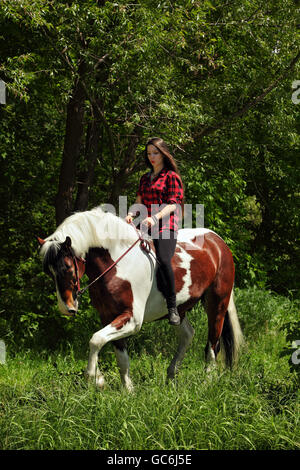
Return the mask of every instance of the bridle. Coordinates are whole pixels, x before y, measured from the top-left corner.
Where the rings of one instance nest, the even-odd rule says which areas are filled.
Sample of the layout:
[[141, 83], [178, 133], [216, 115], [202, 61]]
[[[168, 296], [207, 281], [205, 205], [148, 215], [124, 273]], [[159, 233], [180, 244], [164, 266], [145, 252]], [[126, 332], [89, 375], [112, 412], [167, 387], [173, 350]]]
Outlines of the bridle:
[[79, 261], [85, 264], [87, 262], [82, 258], [77, 258], [74, 254], [73, 261], [75, 268], [76, 279], [77, 291], [77, 296], [80, 297], [90, 287], [105, 275], [139, 242], [140, 242], [140, 246], [143, 251], [154, 256], [151, 252], [151, 247], [149, 241], [143, 238], [141, 233], [139, 233], [134, 224], [131, 221], [131, 225], [135, 228], [138, 238], [119, 258], [114, 262], [103, 272], [92, 281], [88, 285], [82, 289], [80, 289], [80, 282], [78, 262]]

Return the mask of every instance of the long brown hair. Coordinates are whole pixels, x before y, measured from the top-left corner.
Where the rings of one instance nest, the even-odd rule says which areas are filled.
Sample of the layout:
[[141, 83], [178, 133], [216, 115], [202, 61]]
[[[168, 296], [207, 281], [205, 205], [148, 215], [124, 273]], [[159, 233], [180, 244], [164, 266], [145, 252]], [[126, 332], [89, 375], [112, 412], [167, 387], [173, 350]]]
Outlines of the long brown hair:
[[177, 164], [174, 158], [171, 154], [167, 145], [164, 140], [158, 137], [153, 137], [146, 143], [145, 150], [145, 162], [147, 166], [153, 170], [153, 168], [147, 156], [147, 148], [150, 144], [151, 145], [155, 146], [160, 152], [163, 156], [164, 162], [164, 166], [169, 169], [174, 171], [180, 176], [179, 170], [178, 169]]
[[[168, 147], [164, 140], [158, 137], [153, 137], [146, 142], [145, 149], [145, 162], [148, 167], [153, 171], [153, 167], [147, 156], [147, 146], [151, 145], [155, 146], [160, 152], [163, 156], [164, 166], [165, 167], [176, 172], [180, 179], [184, 193], [184, 188], [182, 180], [176, 161], [170, 152]], [[182, 217], [184, 213], [184, 195], [181, 203], [182, 213]]]

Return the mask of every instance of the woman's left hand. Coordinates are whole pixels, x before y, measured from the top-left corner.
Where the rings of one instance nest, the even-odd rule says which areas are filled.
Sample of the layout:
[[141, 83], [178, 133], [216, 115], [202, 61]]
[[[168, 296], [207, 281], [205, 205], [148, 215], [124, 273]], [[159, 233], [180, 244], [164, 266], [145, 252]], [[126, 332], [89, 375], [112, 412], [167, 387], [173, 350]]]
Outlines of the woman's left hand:
[[156, 224], [155, 223], [153, 219], [151, 218], [153, 217], [148, 217], [141, 222], [141, 226], [148, 228], [149, 228]]

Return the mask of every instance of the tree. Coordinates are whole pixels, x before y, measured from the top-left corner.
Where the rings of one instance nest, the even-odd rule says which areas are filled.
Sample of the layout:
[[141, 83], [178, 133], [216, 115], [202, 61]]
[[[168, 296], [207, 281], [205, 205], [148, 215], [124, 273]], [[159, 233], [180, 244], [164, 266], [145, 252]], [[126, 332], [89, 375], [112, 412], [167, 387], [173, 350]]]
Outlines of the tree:
[[85, 1], [12, 0], [2, 2], [0, 8], [0, 47], [2, 60], [0, 75], [7, 85], [7, 104], [0, 108], [1, 195], [2, 211], [0, 238], [2, 250], [1, 285], [8, 295], [3, 295], [0, 309], [7, 318], [14, 317], [17, 325], [22, 310], [35, 325], [35, 316], [44, 315], [40, 292], [44, 282], [37, 259], [32, 255], [35, 251], [34, 234], [48, 235], [67, 214], [105, 202], [117, 205], [119, 195], [128, 195], [129, 204], [134, 201], [138, 179], [144, 170], [143, 155], [144, 143], [149, 136], [159, 135], [170, 143], [179, 162], [186, 189], [186, 203], [204, 203], [206, 225], [215, 230], [229, 243], [236, 261], [238, 286], [248, 281], [281, 291], [294, 290], [298, 283], [294, 261], [299, 223], [294, 201], [298, 193], [296, 168], [299, 149], [299, 107], [291, 102], [291, 82], [299, 77], [299, 29], [297, 25], [297, 3], [292, 0], [272, 1], [235, 0], [231, 2], [185, 0], [174, 2], [148, 0], [131, 2]]

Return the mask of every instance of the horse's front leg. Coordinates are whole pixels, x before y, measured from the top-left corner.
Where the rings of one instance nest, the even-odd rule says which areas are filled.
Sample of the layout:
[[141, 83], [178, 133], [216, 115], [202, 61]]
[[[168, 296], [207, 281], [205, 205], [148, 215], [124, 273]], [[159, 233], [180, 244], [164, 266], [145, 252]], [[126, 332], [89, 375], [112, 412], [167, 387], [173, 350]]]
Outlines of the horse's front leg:
[[[114, 341], [122, 339], [135, 333], [141, 329], [141, 322], [138, 322], [133, 316], [131, 312], [125, 312], [116, 318], [108, 325], [95, 333], [92, 337], [89, 344], [90, 346], [90, 350], [88, 364], [86, 371], [86, 376], [90, 379], [94, 381], [96, 386], [102, 388], [105, 383], [104, 378], [98, 368], [98, 355], [104, 345], [110, 341]], [[129, 389], [130, 387], [130, 382], [127, 381]], [[119, 362], [119, 368], [120, 366], [120, 360]]]
[[[104, 376], [103, 376], [98, 367], [98, 355], [101, 349], [105, 343], [103, 339], [99, 337], [97, 342], [94, 337], [96, 334], [101, 332], [101, 330], [94, 334], [92, 339], [90, 341], [89, 346], [90, 350], [87, 368], [85, 372], [86, 379], [93, 381], [95, 385], [99, 388], [103, 388], [105, 384]], [[95, 340], [92, 341], [93, 337]]]

